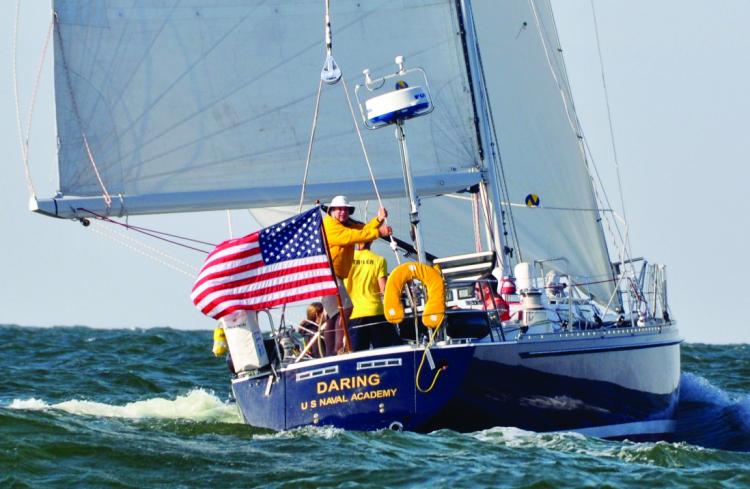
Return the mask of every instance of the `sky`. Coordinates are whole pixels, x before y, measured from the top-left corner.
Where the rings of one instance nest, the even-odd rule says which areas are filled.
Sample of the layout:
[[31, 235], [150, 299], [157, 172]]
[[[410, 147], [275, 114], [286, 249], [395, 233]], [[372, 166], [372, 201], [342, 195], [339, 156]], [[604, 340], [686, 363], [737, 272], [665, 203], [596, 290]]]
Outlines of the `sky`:
[[[599, 63], [591, 0], [552, 0], [553, 7], [578, 115], [611, 199], [620, 209], [616, 166], [620, 174], [633, 254], [667, 266], [670, 307], [687, 342], [750, 343], [750, 321], [740, 318], [750, 266], [744, 256], [750, 236], [747, 201], [743, 198], [750, 171], [747, 164], [750, 151], [747, 117], [750, 112], [750, 66], [747, 62], [750, 43], [745, 24], [750, 17], [750, 3], [745, 0], [700, 1], [690, 0], [594, 0], [603, 64]], [[188, 298], [194, 272], [201, 264], [203, 255], [146, 242], [181, 261], [158, 254], [156, 260], [134, 251], [141, 246], [127, 240], [128, 248], [101, 234], [104, 228], [48, 218], [27, 211], [28, 197], [16, 120], [13, 78], [13, 24], [16, 1], [0, 2], [0, 139], [4, 154], [0, 190], [0, 323], [40, 326], [81, 325], [96, 327], [171, 327], [183, 329], [210, 329], [215, 323], [198, 312]], [[29, 161], [36, 190], [41, 197], [51, 197], [57, 186], [52, 79], [48, 53], [31, 126]], [[17, 75], [24, 125], [51, 14], [47, 0], [22, 1], [19, 36]], [[133, 218], [130, 222], [216, 243], [230, 236], [226, 212]], [[239, 236], [257, 228], [247, 212], [232, 212], [232, 233]], [[618, 161], [615, 166], [602, 81], [603, 72], [608, 92]]]

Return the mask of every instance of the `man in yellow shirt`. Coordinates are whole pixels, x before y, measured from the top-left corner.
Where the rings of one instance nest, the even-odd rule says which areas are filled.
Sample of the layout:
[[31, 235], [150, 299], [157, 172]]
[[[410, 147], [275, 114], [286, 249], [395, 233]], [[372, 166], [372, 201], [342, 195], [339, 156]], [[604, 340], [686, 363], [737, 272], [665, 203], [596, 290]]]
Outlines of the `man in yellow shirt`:
[[[352, 265], [355, 244], [369, 242], [379, 237], [386, 237], [392, 235], [392, 229], [384, 222], [387, 215], [386, 209], [381, 207], [376, 217], [364, 225], [351, 222], [350, 216], [354, 211], [354, 207], [349, 204], [345, 196], [340, 195], [333, 198], [328, 207], [328, 214], [323, 221], [324, 230], [337, 282], [343, 310], [343, 314], [347, 320], [352, 310], [352, 304], [343, 282], [349, 274]], [[328, 317], [325, 329], [326, 356], [337, 354], [343, 348], [343, 326], [336, 296], [324, 296], [321, 301]]]
[[385, 258], [374, 253], [370, 249], [371, 242], [360, 243], [354, 253], [352, 266], [346, 282], [346, 287], [354, 307], [350, 317], [349, 328], [349, 334], [354, 351], [368, 350], [371, 346], [375, 348], [400, 344], [400, 339], [394, 326], [387, 322], [384, 316], [383, 295], [385, 290], [387, 274], [387, 266]]

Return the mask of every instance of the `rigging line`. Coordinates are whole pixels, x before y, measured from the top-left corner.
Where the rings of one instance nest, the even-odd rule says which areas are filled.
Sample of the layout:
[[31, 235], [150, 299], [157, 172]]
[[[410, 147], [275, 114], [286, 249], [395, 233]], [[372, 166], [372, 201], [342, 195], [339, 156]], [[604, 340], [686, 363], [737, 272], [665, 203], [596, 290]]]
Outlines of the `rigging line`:
[[[596, 177], [596, 182], [601, 190], [603, 195], [603, 202], [597, 190], [597, 186], [595, 184], [594, 189], [595, 197], [601, 202], [611, 209], [612, 206], [610, 202], [609, 197], [604, 188], [602, 179], [589, 145], [587, 139], [583, 138], [585, 149], [592, 164], [594, 171], [592, 178]], [[624, 239], [622, 231], [617, 221], [614, 219], [613, 224], [619, 238], [619, 241], [615, 239], [615, 243], [624, 243]], [[607, 222], [608, 228], [614, 240], [615, 236], [612, 230], [610, 220], [610, 216], [605, 216], [605, 221]]]
[[544, 206], [529, 206], [525, 204], [517, 203], [504, 203], [505, 204], [514, 207], [525, 208], [537, 210], [544, 210], [567, 211], [596, 212], [614, 213], [614, 209], [595, 207], [597, 208], [586, 208], [566, 207]]
[[176, 241], [167, 239], [156, 234], [156, 232], [152, 232], [144, 231], [143, 229], [131, 226], [128, 224], [122, 223], [109, 218], [103, 215], [98, 214], [90, 210], [83, 208], [79, 208], [78, 210], [86, 212], [96, 217], [101, 220], [127, 228], [166, 242], [173, 244], [202, 253], [207, 254], [210, 252], [197, 248]]
[[[510, 194], [507, 183], [502, 157], [499, 152], [499, 144], [493, 110], [488, 97], [486, 94], [483, 98], [485, 102], [485, 107], [489, 115], [489, 124], [492, 135], [490, 143], [491, 151], [492, 155], [496, 158], [497, 164], [493, 165], [493, 171], [495, 175], [495, 179], [499, 180], [501, 197], [506, 201], [510, 201]], [[514, 216], [511, 207], [506, 207], [507, 211], [508, 221], [510, 224], [510, 235], [513, 247], [516, 250], [518, 258], [522, 261], [522, 251], [518, 239]], [[477, 44], [476, 49], [480, 72], [480, 80], [486, 91], [487, 84], [480, 47]], [[499, 210], [500, 214], [499, 219], [501, 229], [497, 230], [507, 236], [506, 221], [505, 222], [506, 214], [502, 207], [503, 203], [501, 201]], [[489, 212], [486, 217], [489, 219]], [[504, 250], [500, 252], [504, 254]]]
[[[532, 10], [534, 14], [537, 26], [548, 63], [548, 66], [557, 84], [560, 91], [568, 120], [579, 140], [583, 140], [585, 144], [579, 144], [579, 150], [583, 159], [584, 164], [588, 168], [588, 161], [586, 157], [587, 143], [583, 136], [581, 125], [575, 110], [574, 103], [571, 96], [569, 101], [570, 107], [567, 99], [566, 94], [570, 95], [568, 78], [564, 63], [561, 64], [561, 75], [566, 85], [561, 85], [552, 65], [546, 40], [545, 39], [540, 20], [533, 0], [529, 0]], [[593, 189], [595, 201], [599, 199], [596, 189], [594, 184]], [[592, 158], [592, 165], [594, 165], [594, 169], [598, 177], [598, 172]], [[562, 52], [558, 38], [558, 52]], [[600, 185], [603, 191], [604, 189], [603, 185], [600, 180]], [[625, 248], [629, 247], [628, 243], [624, 243]], [[618, 169], [618, 183], [620, 182], [619, 177], [619, 166]], [[588, 178], [592, 178], [590, 172]], [[556, 28], [553, 21], [553, 27]], [[590, 149], [588, 154], [591, 155]], [[598, 41], [598, 33], [597, 35], [597, 43]]]
[[373, 171], [372, 167], [357, 120], [353, 107], [347, 85], [346, 81], [342, 76], [342, 82], [347, 102], [357, 135], [363, 154], [378, 202], [379, 206], [382, 207], [382, 201]]
[[148, 250], [156, 255], [159, 255], [178, 264], [183, 266], [185, 270], [190, 270], [194, 275], [199, 272], [199, 268], [196, 267], [175, 257], [170, 255], [165, 252], [136, 239], [120, 231], [114, 229], [104, 228], [101, 222], [97, 221], [93, 222], [105, 232], [118, 237], [123, 240], [131, 242], [144, 249]]
[[59, 21], [56, 14], [52, 14], [56, 27], [55, 31], [57, 34], [59, 44], [61, 59], [69, 92], [71, 99], [71, 104], [79, 126], [88, 158], [92, 166], [100, 186], [103, 192], [103, 197], [108, 209], [111, 208], [112, 199], [103, 181], [90, 148], [87, 137], [85, 133], [82, 121], [70, 78], [70, 73], [67, 64]]
[[494, 223], [490, 217], [491, 213], [491, 207], [485, 182], [480, 182], [479, 189], [480, 200], [482, 208], [487, 234], [488, 245], [490, 249], [496, 249]]
[[182, 236], [168, 233], [150, 228], [143, 227], [120, 222], [107, 217], [82, 208], [80, 209], [89, 213], [100, 219], [114, 223], [136, 231], [144, 231], [152, 233], [171, 237], [187, 241], [214, 247], [217, 246], [216, 244]]
[[311, 157], [312, 150], [315, 137], [319, 114], [319, 110], [322, 90], [323, 81], [321, 77], [319, 81], [317, 93], [313, 121], [308, 146], [301, 192], [300, 199], [297, 212], [300, 213], [303, 206]]
[[226, 211], [227, 221], [228, 226], [229, 238], [231, 239], [234, 237], [232, 221], [231, 216], [231, 212], [228, 208]]
[[[606, 81], [605, 70], [601, 48], [597, 17], [594, 2], [591, 0], [592, 16], [593, 18], [597, 50], [600, 66], [602, 84], [604, 92], [608, 119], [610, 138], [615, 166], [617, 175], [618, 187], [623, 215], [623, 219], [627, 222], [627, 218], [625, 210], [624, 196], [618, 156], [617, 154], [610, 103]], [[625, 247], [630, 248], [629, 243], [625, 241]]]
[[13, 32], [13, 47], [12, 72], [15, 98], [16, 118], [20, 147], [24, 166], [27, 188], [32, 198], [36, 196], [28, 162], [28, 148], [22, 124], [17, 72], [17, 55], [18, 27], [20, 15], [20, 0], [17, 0]]
[[166, 266], [191, 278], [194, 278], [195, 274], [186, 271], [170, 263], [164, 261], [155, 256], [150, 254], [127, 243], [116, 239], [114, 236], [107, 233], [95, 226], [92, 230], [96, 233], [138, 253]]
[[546, 40], [543, 31], [542, 25], [540, 21], [534, 0], [529, 0], [537, 29], [545, 55], [550, 72], [560, 93], [565, 110], [567, 119], [570, 126], [574, 133], [578, 134], [577, 129], [572, 117], [568, 99], [565, 93], [565, 91], [555, 71]]
[[[352, 119], [368, 170], [379, 207], [382, 209], [383, 205], [381, 197], [372, 168], [370, 160], [361, 132], [353, 107], [345, 78], [342, 76], [341, 80]], [[398, 263], [401, 263], [400, 257], [396, 249], [398, 245], [392, 235], [390, 237], [390, 246]], [[387, 224], [387, 216], [383, 221]]]
[[474, 243], [476, 252], [482, 252], [481, 233], [480, 229], [479, 206], [479, 193], [474, 193], [476, 194], [472, 194], [471, 204], [472, 212], [472, 221], [474, 236]]
[[[582, 126], [577, 114], [575, 107], [575, 102], [571, 97], [570, 101], [573, 112], [574, 120], [579, 134], [579, 138], [584, 147], [584, 159], [588, 154], [588, 159], [584, 160], [588, 167], [589, 161], [594, 172], [590, 176], [594, 184], [593, 187], [595, 198], [609, 209], [613, 207], [610, 203], [609, 197], [600, 176], [596, 162], [590, 148]], [[554, 38], [557, 39], [557, 50], [560, 54], [560, 59], [563, 60], [562, 49], [559, 42], [559, 36], [556, 25], [554, 11], [550, 8], [550, 14], [552, 18], [552, 27], [554, 34]], [[570, 83], [565, 64], [563, 61], [559, 66], [564, 84], [567, 88], [567, 92], [570, 93]], [[616, 220], [614, 224], [619, 236], [619, 242], [623, 242], [622, 234]], [[610, 227], [608, 229], [614, 243], [618, 243]], [[609, 216], [605, 216], [605, 219], [609, 220]], [[600, 197], [600, 191], [604, 198]], [[597, 191], [597, 182], [599, 189]]]
[[47, 31], [44, 44], [41, 52], [30, 101], [26, 130], [23, 131], [20, 102], [20, 95], [18, 85], [17, 58], [18, 56], [18, 29], [20, 17], [20, 0], [18, 0], [16, 6], [16, 14], [14, 22], [13, 47], [13, 58], [12, 67], [15, 101], [17, 125], [21, 150], [24, 166], [27, 187], [31, 197], [36, 197], [36, 193], [33, 185], [29, 162], [29, 144], [33, 115], [45, 59], [48, 48], [53, 26], [53, 21], [51, 18]]

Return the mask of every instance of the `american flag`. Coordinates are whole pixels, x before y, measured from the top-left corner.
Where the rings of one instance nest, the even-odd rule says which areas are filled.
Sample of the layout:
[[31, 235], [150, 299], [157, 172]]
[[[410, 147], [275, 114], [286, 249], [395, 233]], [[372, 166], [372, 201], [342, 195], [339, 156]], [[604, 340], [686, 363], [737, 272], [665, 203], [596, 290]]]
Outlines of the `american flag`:
[[209, 254], [192, 290], [191, 297], [197, 308], [210, 317], [218, 319], [237, 310], [256, 310], [269, 308], [283, 304], [338, 293], [322, 238], [322, 220], [320, 211], [317, 207], [284, 221], [241, 238], [228, 240], [220, 244]]

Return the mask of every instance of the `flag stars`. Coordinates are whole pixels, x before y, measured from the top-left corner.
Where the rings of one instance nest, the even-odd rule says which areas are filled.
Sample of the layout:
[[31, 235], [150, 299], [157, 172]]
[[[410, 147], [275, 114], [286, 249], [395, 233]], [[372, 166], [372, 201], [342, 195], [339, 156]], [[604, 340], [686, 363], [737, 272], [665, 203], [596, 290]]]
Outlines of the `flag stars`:
[[287, 260], [300, 259], [322, 255], [324, 251], [320, 233], [322, 225], [322, 220], [318, 210], [314, 209], [306, 213], [263, 230], [260, 234], [263, 259], [267, 265]]

